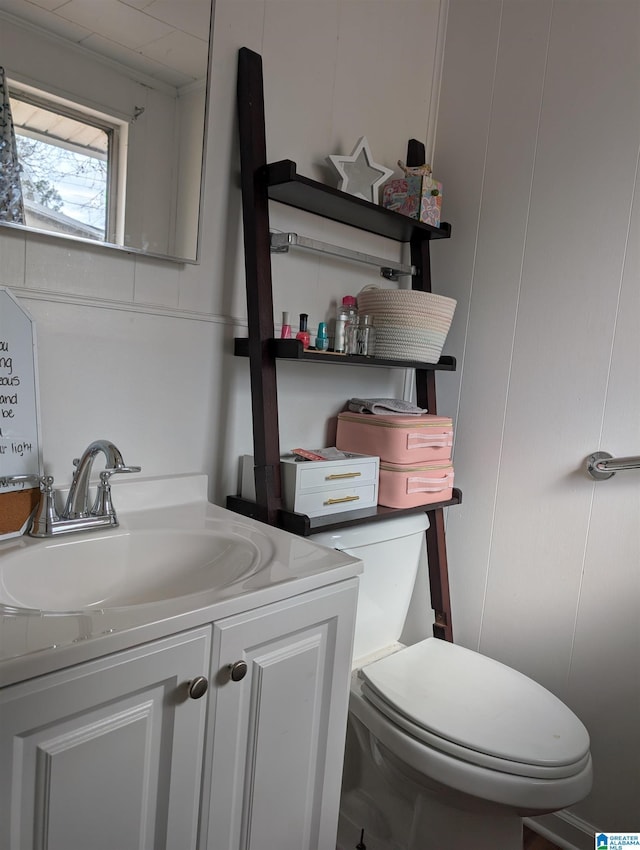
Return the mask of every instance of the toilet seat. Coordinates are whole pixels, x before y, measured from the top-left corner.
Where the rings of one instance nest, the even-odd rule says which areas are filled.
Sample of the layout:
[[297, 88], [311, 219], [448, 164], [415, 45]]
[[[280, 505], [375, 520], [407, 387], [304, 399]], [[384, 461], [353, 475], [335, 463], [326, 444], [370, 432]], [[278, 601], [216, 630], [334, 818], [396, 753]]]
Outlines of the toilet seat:
[[525, 778], [551, 780], [577, 776], [590, 767], [589, 736], [584, 726], [568, 707], [539, 684], [505, 665], [459, 646], [431, 637], [363, 667], [359, 672], [361, 696], [397, 727], [428, 746], [469, 764]]

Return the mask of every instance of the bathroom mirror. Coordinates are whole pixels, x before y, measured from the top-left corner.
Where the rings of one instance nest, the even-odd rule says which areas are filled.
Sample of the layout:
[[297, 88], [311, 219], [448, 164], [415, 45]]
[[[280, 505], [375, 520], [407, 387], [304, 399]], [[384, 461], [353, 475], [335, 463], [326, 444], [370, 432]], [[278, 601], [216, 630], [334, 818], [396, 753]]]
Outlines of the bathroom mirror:
[[0, 221], [3, 226], [104, 245], [126, 251], [186, 262], [197, 262], [208, 100], [208, 79], [214, 0], [63, 0], [0, 0], [0, 65], [5, 71], [20, 167], [24, 213], [18, 221]]

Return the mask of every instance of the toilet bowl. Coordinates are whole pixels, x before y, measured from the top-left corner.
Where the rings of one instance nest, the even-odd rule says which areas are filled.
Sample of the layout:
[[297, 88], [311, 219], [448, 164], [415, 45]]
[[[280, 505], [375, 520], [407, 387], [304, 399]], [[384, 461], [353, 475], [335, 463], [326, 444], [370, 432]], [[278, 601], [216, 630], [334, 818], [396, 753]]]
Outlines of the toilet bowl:
[[356, 625], [338, 847], [345, 850], [355, 847], [363, 828], [367, 850], [422, 850], [445, 847], [449, 850], [522, 850], [522, 816], [554, 812], [583, 799], [592, 787], [592, 767], [588, 732], [573, 712], [545, 688], [515, 670], [471, 650], [428, 636], [433, 621], [426, 581], [425, 513], [314, 536], [316, 541], [347, 551], [363, 561]]

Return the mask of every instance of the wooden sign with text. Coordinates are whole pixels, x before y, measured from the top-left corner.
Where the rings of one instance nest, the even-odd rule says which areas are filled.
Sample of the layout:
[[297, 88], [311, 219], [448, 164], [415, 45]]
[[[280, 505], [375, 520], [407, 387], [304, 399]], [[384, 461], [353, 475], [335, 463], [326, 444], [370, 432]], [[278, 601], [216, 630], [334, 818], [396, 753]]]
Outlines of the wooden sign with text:
[[[13, 475], [41, 475], [41, 459], [39, 435], [39, 416], [35, 332], [34, 322], [8, 289], [0, 286], [0, 478]], [[13, 536], [22, 532], [30, 514], [38, 499], [39, 487], [35, 483], [0, 486], [0, 538]]]

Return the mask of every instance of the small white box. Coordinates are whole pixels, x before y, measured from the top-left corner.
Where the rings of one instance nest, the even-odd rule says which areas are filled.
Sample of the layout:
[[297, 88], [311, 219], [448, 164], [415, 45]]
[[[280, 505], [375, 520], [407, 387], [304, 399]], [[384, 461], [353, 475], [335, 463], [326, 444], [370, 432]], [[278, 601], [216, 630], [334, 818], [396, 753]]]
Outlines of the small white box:
[[[281, 462], [283, 504], [286, 509], [309, 516], [317, 516], [377, 506], [379, 471], [379, 457], [344, 452], [346, 459], [316, 461], [296, 460], [291, 456], [282, 457]], [[254, 456], [244, 455], [241, 459], [241, 496], [250, 500], [255, 500], [254, 468]]]
[[284, 505], [289, 510], [309, 516], [319, 516], [377, 506], [379, 467], [379, 457], [345, 452], [346, 458], [337, 460], [307, 461], [303, 460], [297, 461], [291, 456], [281, 459], [282, 484]]

